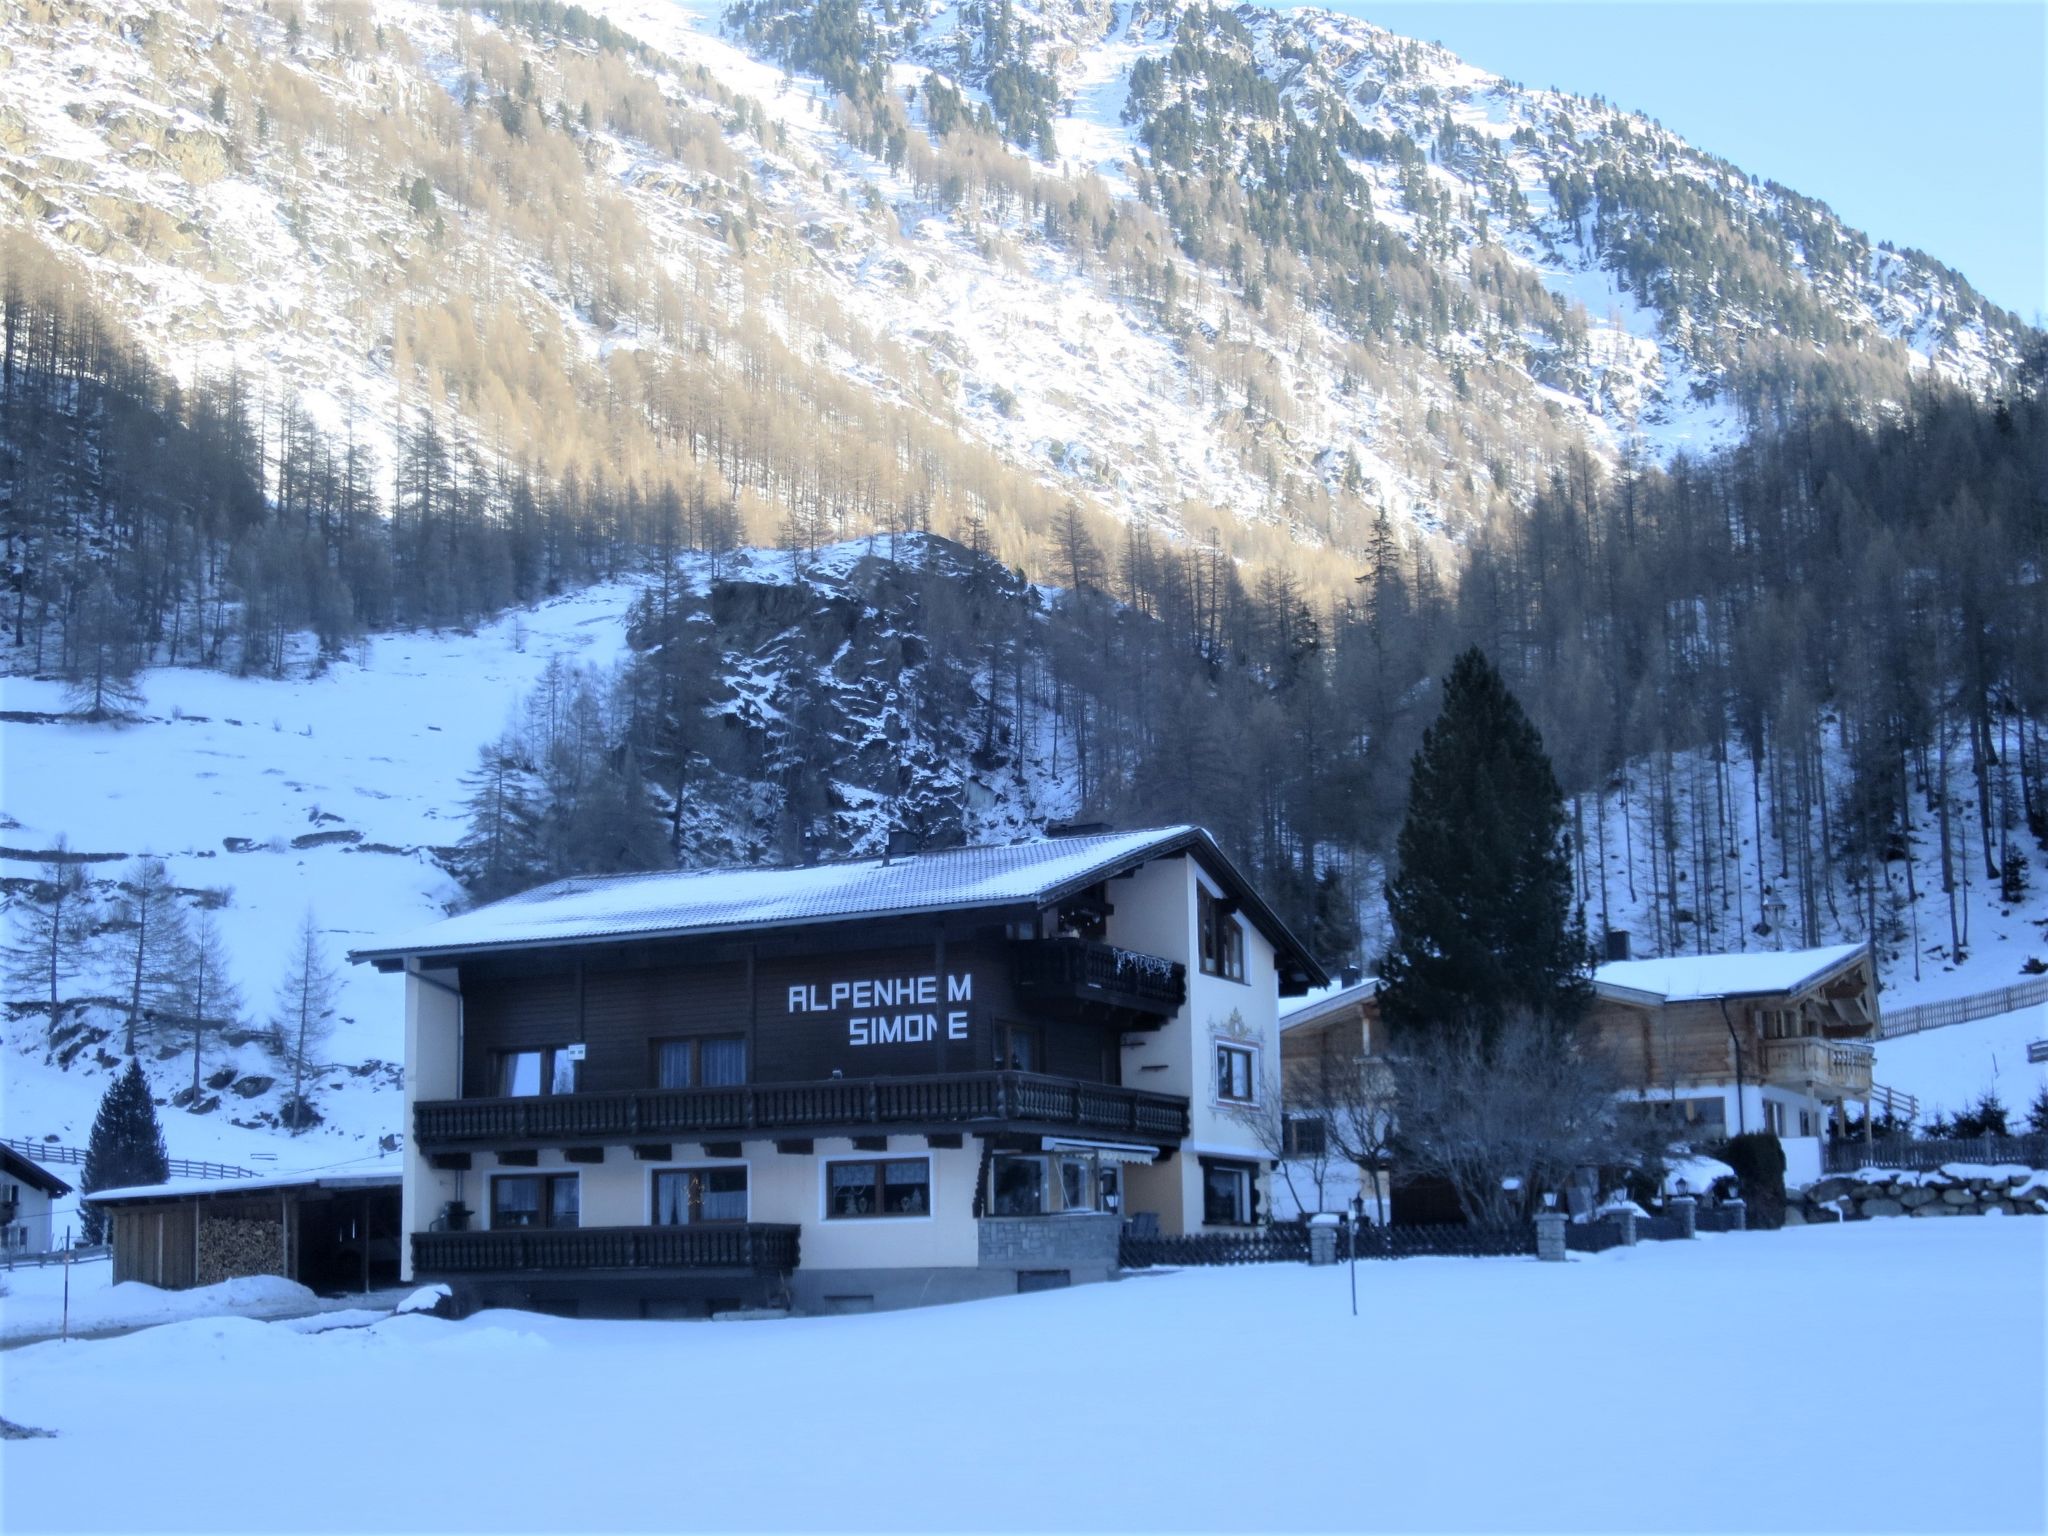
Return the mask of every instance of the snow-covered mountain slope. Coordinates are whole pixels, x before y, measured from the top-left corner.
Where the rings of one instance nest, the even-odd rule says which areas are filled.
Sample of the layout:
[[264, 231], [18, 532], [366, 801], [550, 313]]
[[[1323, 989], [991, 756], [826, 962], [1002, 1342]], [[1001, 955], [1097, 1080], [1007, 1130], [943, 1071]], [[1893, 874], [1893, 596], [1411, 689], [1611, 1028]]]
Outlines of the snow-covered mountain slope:
[[[398, 1130], [403, 1011], [397, 983], [341, 960], [366, 938], [432, 920], [462, 895], [433, 853], [460, 839], [465, 777], [481, 743], [502, 732], [551, 658], [609, 669], [623, 652], [631, 582], [588, 589], [462, 634], [395, 634], [364, 642], [357, 655], [318, 674], [273, 681], [177, 667], [144, 673], [138, 721], [89, 725], [64, 716], [60, 685], [10, 676], [0, 683], [5, 774], [0, 789], [0, 872], [11, 895], [38, 871], [38, 856], [65, 835], [104, 899], [144, 853], [162, 857], [188, 905], [214, 904], [251, 1031], [268, 1021], [300, 920], [310, 909], [341, 981], [328, 1071], [310, 1098], [323, 1121], [295, 1138], [276, 1128], [284, 1088], [276, 1060], [259, 1040], [205, 1042], [203, 1077], [234, 1076], [206, 1094], [209, 1111], [160, 1110], [173, 1157], [247, 1164], [261, 1153], [293, 1167], [376, 1153], [378, 1138]], [[112, 942], [98, 946], [99, 962], [66, 988], [66, 998], [99, 999], [57, 1050], [46, 1041], [47, 1014], [23, 1005], [34, 989], [14, 985], [0, 1066], [0, 1119], [8, 1133], [82, 1146], [120, 1050], [125, 992]], [[142, 1055], [160, 1099], [191, 1083], [190, 1041], [173, 1028], [147, 1041]]]
[[[2028, 336], [1931, 260], [1872, 247], [1818, 206], [1694, 152], [1651, 123], [1580, 99], [1523, 90], [1353, 19], [1317, 12], [1182, 12], [1171, 6], [791, 3], [724, 12], [707, 0], [598, 0], [606, 26], [509, 4], [486, 14], [401, 0], [344, 0], [310, 8], [56, 0], [0, 24], [10, 92], [0, 111], [0, 184], [15, 220], [69, 260], [175, 374], [236, 367], [393, 463], [400, 422], [427, 411], [465, 425], [475, 443], [553, 472], [704, 475], [767, 539], [804, 484], [775, 462], [775, 433], [840, 422], [853, 395], [886, 409], [899, 442], [828, 506], [839, 527], [925, 517], [947, 530], [984, 505], [1006, 559], [1039, 562], [1049, 511], [1062, 497], [1256, 559], [1358, 547], [1381, 504], [1421, 528], [1455, 532], [1526, 494], [1575, 445], [1611, 458], [1637, 441], [1655, 455], [1717, 443], [1798, 380], [1869, 403], [1897, 396], [1912, 365], [1990, 386]], [[842, 58], [817, 41], [857, 14], [879, 93], [842, 100]], [[1032, 160], [961, 120], [954, 102], [1044, 117]]]
[[[159, 1100], [173, 1157], [247, 1163], [266, 1154], [301, 1166], [376, 1152], [378, 1140], [401, 1129], [402, 1012], [397, 983], [341, 960], [370, 939], [422, 926], [467, 899], [452, 875], [481, 748], [523, 728], [544, 683], [567, 695], [558, 662], [610, 681], [630, 648], [700, 652], [704, 755], [694, 758], [677, 834], [686, 864], [771, 861], [781, 853], [881, 852], [896, 826], [938, 842], [1014, 840], [1078, 809], [1049, 716], [990, 721], [987, 659], [972, 647], [949, 645], [936, 592], [968, 580], [964, 550], [908, 539], [837, 544], [804, 556], [760, 549], [679, 559], [664, 610], [654, 574], [593, 587], [459, 634], [402, 633], [369, 639], [341, 662], [318, 666], [309, 647], [280, 680], [165, 667], [142, 673], [136, 720], [91, 725], [66, 712], [60, 683], [15, 677], [0, 680], [0, 885], [12, 910], [61, 836], [89, 874], [98, 930], [81, 975], [65, 984], [66, 1020], [53, 1040], [35, 974], [9, 974], [0, 1106], [5, 1132], [82, 1145], [123, 1043], [126, 958], [111, 906], [137, 855], [161, 856], [188, 909], [213, 908], [244, 1005], [242, 1034], [204, 1042], [199, 1113], [171, 1101], [192, 1084], [190, 1036], [171, 1026], [145, 1036], [141, 1054]], [[278, 1125], [289, 1084], [263, 1032], [303, 914], [310, 910], [341, 981], [327, 1070], [309, 1096], [321, 1122], [295, 1138]], [[823, 841], [783, 850], [777, 802], [761, 786], [799, 775]], [[983, 601], [1043, 625], [1042, 595], [985, 564]]]

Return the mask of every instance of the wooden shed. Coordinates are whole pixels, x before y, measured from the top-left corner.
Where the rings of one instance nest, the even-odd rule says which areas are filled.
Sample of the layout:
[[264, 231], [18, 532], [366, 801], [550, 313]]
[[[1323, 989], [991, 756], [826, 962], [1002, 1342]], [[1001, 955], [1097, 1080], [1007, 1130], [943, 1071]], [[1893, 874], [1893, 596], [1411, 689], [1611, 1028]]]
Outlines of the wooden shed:
[[192, 1288], [242, 1276], [279, 1275], [325, 1293], [366, 1290], [398, 1281], [401, 1173], [395, 1162], [370, 1165], [231, 1180], [176, 1180], [161, 1184], [99, 1191], [86, 1196], [108, 1212], [114, 1282], [138, 1281], [165, 1289]]

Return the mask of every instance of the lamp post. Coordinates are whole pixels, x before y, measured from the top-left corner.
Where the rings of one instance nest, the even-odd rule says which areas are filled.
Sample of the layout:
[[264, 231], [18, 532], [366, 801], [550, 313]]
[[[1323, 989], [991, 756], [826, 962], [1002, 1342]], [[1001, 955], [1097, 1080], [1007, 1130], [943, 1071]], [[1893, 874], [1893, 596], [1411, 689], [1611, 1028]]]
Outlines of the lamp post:
[[1351, 1312], [1353, 1317], [1357, 1317], [1356, 1271], [1356, 1234], [1363, 1217], [1364, 1203], [1362, 1194], [1354, 1194], [1351, 1204], [1351, 1216], [1349, 1244], [1349, 1257]]

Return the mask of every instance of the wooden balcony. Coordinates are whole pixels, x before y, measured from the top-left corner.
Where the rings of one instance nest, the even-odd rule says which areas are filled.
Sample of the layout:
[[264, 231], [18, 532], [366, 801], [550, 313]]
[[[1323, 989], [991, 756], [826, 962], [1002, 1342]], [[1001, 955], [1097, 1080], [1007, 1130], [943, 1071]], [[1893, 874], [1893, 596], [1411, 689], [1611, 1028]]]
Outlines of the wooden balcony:
[[1020, 998], [1041, 1010], [1130, 1027], [1150, 1027], [1166, 1022], [1186, 1000], [1186, 969], [1182, 963], [1104, 943], [1074, 937], [1022, 941], [1013, 945], [1013, 978]]
[[535, 1097], [423, 1101], [414, 1105], [413, 1134], [421, 1149], [516, 1148], [670, 1140], [690, 1140], [992, 1130], [1058, 1134], [1081, 1132], [1163, 1146], [1176, 1144], [1188, 1134], [1187, 1099], [1112, 1085], [1022, 1072], [994, 1071], [709, 1088], [592, 1093]]
[[777, 1273], [796, 1269], [799, 1259], [797, 1225], [752, 1223], [415, 1233], [412, 1237], [415, 1273], [421, 1277], [613, 1271], [705, 1271]]
[[1870, 1046], [1856, 1042], [1813, 1037], [1779, 1038], [1763, 1042], [1763, 1066], [1768, 1081], [1807, 1087], [1827, 1098], [1861, 1098], [1871, 1093], [1874, 1052]]

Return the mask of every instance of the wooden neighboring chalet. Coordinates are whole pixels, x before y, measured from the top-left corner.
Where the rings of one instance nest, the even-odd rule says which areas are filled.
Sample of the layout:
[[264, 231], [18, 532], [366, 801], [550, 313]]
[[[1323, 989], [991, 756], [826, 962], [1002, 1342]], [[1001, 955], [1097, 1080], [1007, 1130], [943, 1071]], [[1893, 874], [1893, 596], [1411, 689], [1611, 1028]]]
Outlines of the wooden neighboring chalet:
[[[1816, 1176], [1829, 1120], [1857, 1102], [1868, 1115], [1880, 1015], [1874, 962], [1867, 944], [1848, 944], [1826, 948], [1612, 961], [1597, 967], [1581, 1035], [1614, 1066], [1627, 1101], [1669, 1104], [1684, 1135], [1702, 1144], [1746, 1131], [1772, 1131], [1786, 1143], [1789, 1178]], [[1375, 981], [1368, 979], [1305, 997], [1281, 1017], [1284, 1078], [1296, 1095], [1333, 1061], [1354, 1061], [1360, 1071], [1385, 1070], [1386, 1046]], [[1317, 1133], [1307, 1113], [1289, 1113], [1290, 1144], [1304, 1147]]]
[[855, 1310], [1097, 1279], [1113, 1270], [1123, 1214], [1150, 1213], [1165, 1234], [1252, 1225], [1265, 1213], [1269, 1155], [1255, 1121], [1278, 1113], [1265, 1071], [1277, 1054], [1276, 1003], [1328, 978], [1203, 830], [1172, 826], [821, 864], [563, 880], [354, 954], [405, 979], [408, 1135], [404, 1176], [405, 1277], [454, 1281], [468, 1299], [627, 1315], [683, 1313], [783, 1300], [809, 1310]]

